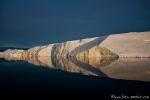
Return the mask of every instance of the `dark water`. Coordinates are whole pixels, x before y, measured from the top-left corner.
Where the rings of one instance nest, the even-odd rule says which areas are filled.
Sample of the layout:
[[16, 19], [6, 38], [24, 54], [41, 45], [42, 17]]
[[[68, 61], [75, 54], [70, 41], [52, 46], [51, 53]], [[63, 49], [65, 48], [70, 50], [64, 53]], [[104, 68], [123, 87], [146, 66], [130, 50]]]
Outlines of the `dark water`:
[[150, 96], [150, 76], [149, 71], [150, 73], [150, 68], [149, 59], [120, 59], [112, 60], [108, 59], [102, 60], [98, 63], [97, 62], [93, 63], [88, 63], [75, 60], [62, 59], [62, 61], [57, 59], [52, 64], [46, 61], [47, 58], [39, 58], [38, 62], [35, 60], [31, 59], [27, 61], [13, 61], [15, 60], [8, 61], [0, 58], [0, 96], [16, 96], [21, 95], [25, 96], [25, 97], [29, 95], [37, 97], [38, 96], [42, 96], [53, 97], [51, 96], [60, 97], [58, 96], [67, 97], [72, 96], [75, 98], [81, 96], [94, 98], [95, 97], [101, 98], [104, 97], [111, 98], [112, 95], [119, 96], [125, 95], [128, 96]]

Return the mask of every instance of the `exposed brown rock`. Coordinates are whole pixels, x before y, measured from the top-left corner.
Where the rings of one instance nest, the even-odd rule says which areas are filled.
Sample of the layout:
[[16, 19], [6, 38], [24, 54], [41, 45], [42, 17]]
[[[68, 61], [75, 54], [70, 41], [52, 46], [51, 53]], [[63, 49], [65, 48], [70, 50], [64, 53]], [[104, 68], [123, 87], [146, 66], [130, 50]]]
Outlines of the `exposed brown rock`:
[[[103, 47], [97, 46], [94, 47], [88, 50], [82, 52], [76, 55], [77, 60], [79, 60], [85, 63], [87, 63], [95, 67], [101, 67], [107, 63], [111, 63], [112, 62], [119, 57], [118, 56], [118, 55], [112, 52], [108, 49]], [[106, 59], [103, 59], [104, 58]]]

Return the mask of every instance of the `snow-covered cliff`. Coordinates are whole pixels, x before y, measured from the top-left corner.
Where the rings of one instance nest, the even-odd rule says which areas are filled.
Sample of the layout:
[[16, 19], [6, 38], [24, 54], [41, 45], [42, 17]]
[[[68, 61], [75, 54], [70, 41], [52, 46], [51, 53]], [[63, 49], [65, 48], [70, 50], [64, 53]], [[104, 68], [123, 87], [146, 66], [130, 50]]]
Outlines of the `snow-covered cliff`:
[[39, 56], [52, 56], [61, 57], [59, 56], [67, 57], [76, 56], [77, 58], [85, 57], [107, 57], [146, 57], [150, 57], [150, 41], [149, 43], [150, 37], [150, 32], [129, 32], [131, 33], [116, 34], [105, 36], [99, 37], [89, 38], [78, 40], [69, 41], [61, 43], [53, 44], [48, 45], [39, 50], [38, 53], [35, 49], [31, 49]]
[[150, 37], [150, 32], [129, 32], [131, 33], [116, 34], [105, 36], [99, 37], [89, 38], [78, 40], [67, 41], [67, 42], [51, 44], [43, 46], [39, 46], [31, 48], [26, 51], [20, 50], [7, 50], [3, 52], [0, 53], [0, 57], [9, 56], [10, 58], [19, 56], [23, 58], [21, 59], [24, 59], [28, 57], [32, 57], [51, 56], [55, 56], [56, 58], [63, 57], [75, 57], [78, 59], [84, 59], [94, 57], [100, 57], [98, 58], [105, 57], [150, 57], [150, 41], [149, 43]]

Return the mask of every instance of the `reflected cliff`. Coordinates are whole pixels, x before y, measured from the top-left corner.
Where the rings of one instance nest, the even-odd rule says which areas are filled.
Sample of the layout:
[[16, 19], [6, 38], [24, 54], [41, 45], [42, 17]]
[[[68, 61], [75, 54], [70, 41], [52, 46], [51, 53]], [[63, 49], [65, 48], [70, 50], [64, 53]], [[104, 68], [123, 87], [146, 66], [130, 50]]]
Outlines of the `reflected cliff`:
[[58, 69], [69, 72], [74, 73], [80, 73], [84, 75], [98, 76], [111, 78], [127, 80], [131, 80], [146, 81], [150, 82], [150, 59], [148, 58], [122, 58], [106, 57], [102, 58], [94, 57], [90, 57], [85, 59], [81, 59], [74, 57], [68, 57], [70, 58], [64, 57], [57, 57], [53, 56], [49, 57], [44, 56], [38, 57], [33, 56], [31, 57], [14, 57], [12, 58], [5, 56], [4, 59], [9, 60], [24, 60], [31, 64], [33, 64], [37, 66], [41, 66], [46, 67], [53, 69]]
[[98, 61], [95, 57], [95, 60], [91, 59], [89, 59], [89, 62], [95, 61], [93, 63], [89, 63], [81, 61], [76, 59], [76, 57], [69, 58], [63, 57], [58, 57], [60, 58], [54, 57], [31, 57], [28, 59], [26, 59], [27, 62], [38, 66], [43, 66], [48, 67], [52, 69], [61, 69], [61, 70], [73, 73], [83, 73], [81, 74], [85, 75], [100, 76], [107, 77], [107, 75], [103, 73], [100, 69], [102, 67], [104, 67], [112, 63], [112, 62], [117, 60], [117, 58], [104, 58]]
[[66, 57], [62, 56], [58, 57], [56, 56], [34, 56], [26, 55], [26, 53], [24, 54], [22, 54], [14, 56], [15, 55], [11, 56], [9, 56], [11, 55], [6, 53], [7, 55], [8, 56], [4, 55], [3, 57], [4, 59], [9, 61], [13, 60], [17, 61], [18, 60], [22, 60], [26, 61], [31, 64], [38, 66], [43, 66], [53, 69], [61, 69], [61, 70], [73, 73], [83, 73], [81, 74], [85, 75], [100, 76], [107, 77], [107, 75], [103, 73], [100, 69], [102, 67], [104, 67], [110, 64], [118, 59], [119, 58], [107, 58], [93, 57], [87, 58], [86, 56], [86, 60], [80, 58], [80, 59], [77, 57]]

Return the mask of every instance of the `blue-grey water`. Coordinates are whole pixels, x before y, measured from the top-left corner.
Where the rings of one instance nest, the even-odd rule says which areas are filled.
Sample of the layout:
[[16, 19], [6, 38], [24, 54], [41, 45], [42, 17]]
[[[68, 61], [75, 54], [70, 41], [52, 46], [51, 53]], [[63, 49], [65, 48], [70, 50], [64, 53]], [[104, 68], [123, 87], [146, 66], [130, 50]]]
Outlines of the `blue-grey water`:
[[72, 96], [72, 95], [76, 97], [77, 95], [84, 96], [91, 96], [97, 97], [106, 96], [110, 98], [112, 94], [120, 96], [123, 94], [128, 96], [135, 95], [144, 96], [142, 95], [150, 96], [149, 92], [150, 88], [150, 59], [146, 58], [140, 59], [142, 58], [132, 58], [106, 59], [102, 59], [98, 62], [89, 63], [77, 60], [78, 59], [57, 59], [49, 60], [53, 58], [47, 57], [43, 58], [33, 59], [27, 59], [26, 61], [22, 60], [8, 60], [1, 58], [0, 61], [0, 89], [1, 95], [20, 95], [25, 94], [23, 95], [48, 96], [59, 96], [59, 94], [66, 96]]

